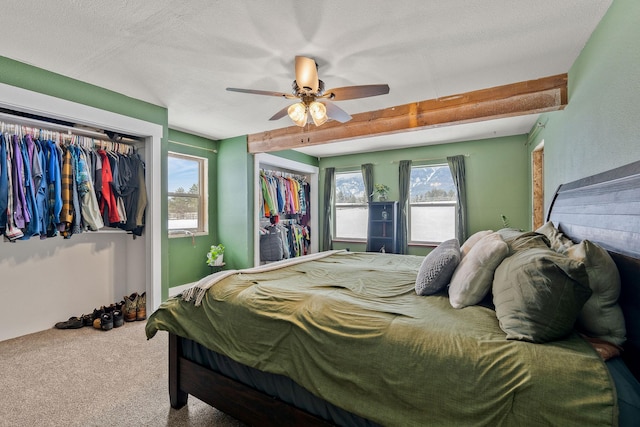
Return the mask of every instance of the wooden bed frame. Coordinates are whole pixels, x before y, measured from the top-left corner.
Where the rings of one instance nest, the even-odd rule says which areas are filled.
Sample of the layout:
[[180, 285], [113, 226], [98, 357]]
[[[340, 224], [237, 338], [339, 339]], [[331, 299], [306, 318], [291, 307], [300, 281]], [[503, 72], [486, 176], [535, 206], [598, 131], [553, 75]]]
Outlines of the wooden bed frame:
[[[640, 161], [613, 170], [559, 186], [553, 199], [547, 219], [552, 221], [566, 236], [577, 242], [586, 239], [598, 244], [607, 249], [616, 263], [621, 274], [622, 288], [620, 303], [624, 311], [627, 328], [627, 341], [624, 347], [623, 359], [636, 378], [640, 379]], [[169, 333], [169, 384], [170, 402], [173, 409], [185, 406], [189, 394], [250, 425], [281, 427], [286, 426], [328, 426], [332, 424], [307, 412], [195, 363], [183, 357], [179, 337]]]

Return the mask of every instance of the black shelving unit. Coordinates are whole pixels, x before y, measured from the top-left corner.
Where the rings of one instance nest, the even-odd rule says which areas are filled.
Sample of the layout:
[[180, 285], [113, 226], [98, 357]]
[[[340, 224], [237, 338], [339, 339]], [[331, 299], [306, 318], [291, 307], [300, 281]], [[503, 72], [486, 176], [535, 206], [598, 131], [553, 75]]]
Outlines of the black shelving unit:
[[367, 245], [367, 251], [372, 252], [376, 252], [397, 253], [397, 225], [398, 201], [384, 201], [382, 202], [369, 202]]

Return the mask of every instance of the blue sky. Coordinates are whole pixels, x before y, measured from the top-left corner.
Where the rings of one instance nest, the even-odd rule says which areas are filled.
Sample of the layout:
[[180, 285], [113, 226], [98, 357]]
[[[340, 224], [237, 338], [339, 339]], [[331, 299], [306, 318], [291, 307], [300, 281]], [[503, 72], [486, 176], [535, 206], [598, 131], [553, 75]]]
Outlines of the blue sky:
[[182, 187], [187, 193], [192, 185], [198, 183], [198, 165], [197, 161], [189, 160], [170, 156], [168, 159], [168, 192], [174, 192], [177, 188]]

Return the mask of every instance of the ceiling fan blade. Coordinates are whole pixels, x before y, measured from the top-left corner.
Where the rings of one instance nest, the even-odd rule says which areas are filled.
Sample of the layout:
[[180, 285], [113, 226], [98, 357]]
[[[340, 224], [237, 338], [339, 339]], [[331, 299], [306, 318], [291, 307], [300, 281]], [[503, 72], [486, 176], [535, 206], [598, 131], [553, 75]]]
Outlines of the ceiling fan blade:
[[286, 106], [271, 117], [269, 120], [278, 120], [287, 115], [288, 113], [288, 108], [291, 106]]
[[295, 95], [278, 92], [258, 90], [249, 89], [233, 88], [226, 88], [227, 92], [228, 91], [244, 93], [262, 95], [281, 97], [289, 99], [297, 98]]
[[323, 98], [328, 98], [335, 101], [339, 101], [362, 98], [375, 96], [388, 94], [390, 90], [389, 86], [386, 84], [375, 84], [373, 85], [367, 85], [351, 86], [329, 89], [323, 94]]
[[295, 75], [297, 84], [300, 89], [308, 93], [317, 93], [319, 88], [319, 82], [317, 70], [317, 65], [314, 59], [301, 56], [295, 56]]
[[342, 123], [344, 123], [351, 120], [352, 118], [348, 113], [333, 103], [325, 99], [318, 99], [317, 101], [325, 105], [327, 110], [327, 116], [332, 119]]

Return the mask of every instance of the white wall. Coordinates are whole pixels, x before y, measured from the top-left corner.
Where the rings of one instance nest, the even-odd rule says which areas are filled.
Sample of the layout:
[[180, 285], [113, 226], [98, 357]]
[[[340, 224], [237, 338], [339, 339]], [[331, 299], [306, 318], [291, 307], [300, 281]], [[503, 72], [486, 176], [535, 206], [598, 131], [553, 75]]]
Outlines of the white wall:
[[0, 340], [51, 328], [56, 321], [66, 320], [70, 317], [90, 313], [94, 308], [121, 300], [125, 294], [144, 291], [146, 286], [144, 279], [144, 264], [139, 267], [142, 278], [127, 279], [128, 257], [138, 252], [144, 254], [144, 239], [138, 239], [134, 242], [127, 242], [133, 239], [124, 233], [82, 233], [67, 239], [57, 237], [41, 240], [37, 237], [26, 241], [0, 244], [0, 294], [3, 302], [0, 314]]

